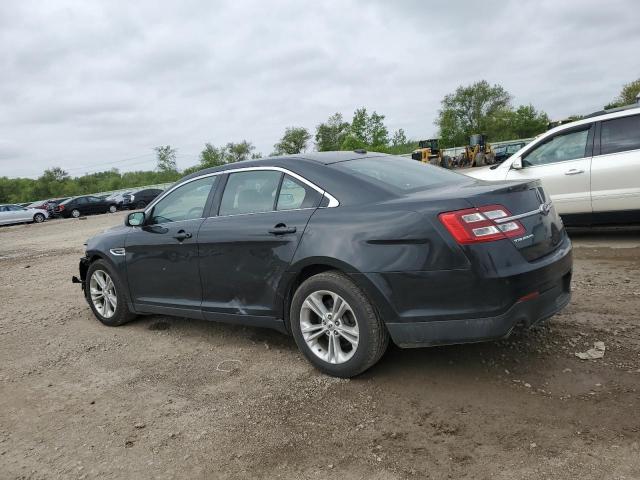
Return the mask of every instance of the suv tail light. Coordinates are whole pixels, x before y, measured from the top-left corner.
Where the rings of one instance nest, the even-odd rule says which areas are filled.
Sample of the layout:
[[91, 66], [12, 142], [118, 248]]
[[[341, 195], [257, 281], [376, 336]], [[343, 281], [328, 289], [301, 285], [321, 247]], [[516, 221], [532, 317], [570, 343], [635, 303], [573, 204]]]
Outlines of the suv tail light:
[[519, 221], [515, 220], [498, 224], [497, 220], [511, 216], [509, 210], [500, 205], [489, 205], [481, 207], [441, 213], [439, 219], [459, 244], [469, 244], [501, 240], [507, 238], [519, 236], [525, 233], [525, 229]]

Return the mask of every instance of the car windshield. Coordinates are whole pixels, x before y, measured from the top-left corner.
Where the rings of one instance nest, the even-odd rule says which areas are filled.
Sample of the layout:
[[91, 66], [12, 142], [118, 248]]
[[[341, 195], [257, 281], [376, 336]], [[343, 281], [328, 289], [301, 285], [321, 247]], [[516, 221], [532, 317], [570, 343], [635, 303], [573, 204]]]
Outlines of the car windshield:
[[356, 159], [337, 163], [333, 167], [356, 174], [384, 187], [391, 187], [392, 190], [406, 192], [420, 190], [461, 183], [468, 181], [467, 177], [445, 169], [402, 157], [390, 156], [382, 157]]

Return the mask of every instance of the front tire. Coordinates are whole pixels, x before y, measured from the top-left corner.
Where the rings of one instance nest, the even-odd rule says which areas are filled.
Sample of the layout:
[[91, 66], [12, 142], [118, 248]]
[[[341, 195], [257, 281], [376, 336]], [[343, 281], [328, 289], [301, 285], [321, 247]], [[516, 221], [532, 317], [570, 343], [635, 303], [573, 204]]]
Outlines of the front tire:
[[330, 271], [310, 277], [300, 285], [293, 296], [290, 312], [291, 329], [298, 348], [313, 365], [324, 373], [341, 378], [349, 378], [364, 372], [378, 361], [386, 350], [389, 340], [388, 332], [373, 306], [364, 293], [350, 278], [340, 272]]
[[125, 289], [117, 275], [113, 272], [112, 268], [104, 260], [96, 260], [88, 268], [85, 280], [85, 296], [94, 314], [103, 325], [112, 326], [119, 326], [132, 320], [135, 318], [135, 314], [131, 313], [128, 308], [128, 299]]
[[34, 223], [41, 223], [45, 221], [45, 217], [44, 214], [38, 213], [36, 213], [33, 218]]

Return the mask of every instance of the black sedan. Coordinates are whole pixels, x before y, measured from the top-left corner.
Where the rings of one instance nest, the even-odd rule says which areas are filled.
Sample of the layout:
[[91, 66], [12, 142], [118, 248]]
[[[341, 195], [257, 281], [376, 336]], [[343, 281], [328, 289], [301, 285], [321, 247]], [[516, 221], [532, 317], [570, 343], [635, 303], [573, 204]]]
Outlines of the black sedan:
[[70, 217], [77, 218], [84, 215], [103, 213], [109, 212], [113, 213], [118, 210], [114, 202], [95, 196], [87, 195], [83, 196], [73, 197], [63, 201], [56, 205], [54, 209], [54, 215], [60, 217], [68, 218]]
[[385, 351], [390, 337], [399, 347], [415, 347], [480, 341], [506, 337], [518, 322], [530, 326], [555, 314], [569, 303], [572, 266], [571, 245], [560, 219], [538, 181], [485, 182], [404, 158], [360, 151], [318, 153], [247, 161], [204, 170], [185, 177], [162, 194], [142, 212], [129, 213], [124, 225], [89, 239], [86, 254], [80, 261], [80, 278], [88, 302], [96, 317], [107, 326], [121, 325], [139, 314], [162, 314], [274, 328], [292, 335], [303, 354], [321, 371], [344, 378], [357, 375], [376, 363]]
[[143, 189], [135, 192], [127, 193], [122, 196], [122, 209], [143, 209], [159, 195], [161, 194], [163, 190], [155, 188], [149, 188], [147, 189]]

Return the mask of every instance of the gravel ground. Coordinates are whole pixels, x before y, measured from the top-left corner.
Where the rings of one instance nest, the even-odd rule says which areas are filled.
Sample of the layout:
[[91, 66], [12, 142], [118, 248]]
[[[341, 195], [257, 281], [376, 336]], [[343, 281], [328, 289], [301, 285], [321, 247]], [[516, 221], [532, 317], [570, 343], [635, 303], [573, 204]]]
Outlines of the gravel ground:
[[[119, 328], [104, 327], [95, 320], [76, 285], [69, 283], [88, 237], [122, 221], [123, 213], [0, 228], [0, 478], [124, 478], [190, 478], [401, 479], [405, 478], [588, 479], [639, 479], [640, 469], [640, 231], [573, 232], [575, 251], [574, 297], [570, 306], [543, 326], [530, 331], [519, 331], [506, 340], [482, 344], [412, 350], [390, 349], [377, 366], [354, 380], [339, 380], [317, 373], [299, 354], [292, 339], [272, 331], [151, 315]], [[579, 360], [574, 353], [589, 350], [597, 340], [606, 344], [604, 359]]]

